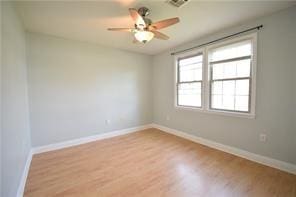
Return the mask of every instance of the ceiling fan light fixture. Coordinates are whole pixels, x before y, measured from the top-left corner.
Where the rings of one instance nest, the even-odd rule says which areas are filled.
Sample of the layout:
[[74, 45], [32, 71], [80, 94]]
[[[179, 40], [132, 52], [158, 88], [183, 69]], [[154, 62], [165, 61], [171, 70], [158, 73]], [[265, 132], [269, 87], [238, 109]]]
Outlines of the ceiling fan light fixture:
[[[133, 33], [135, 38], [134, 37], [133, 43], [137, 43], [140, 42], [145, 44], [146, 43], [150, 41], [152, 40], [150, 39], [156, 38], [162, 40], [168, 40], [169, 38], [170, 37], [158, 31], [159, 30], [173, 25], [179, 22], [180, 21], [178, 17], [172, 18], [167, 19], [155, 22], [154, 23], [148, 18], [145, 16], [149, 15], [149, 9], [145, 7], [142, 7], [138, 9], [138, 10], [134, 8], [129, 8], [129, 11], [130, 15], [134, 22], [134, 27], [132, 28], [108, 28], [109, 31], [115, 31], [128, 32]], [[181, 0], [184, 1], [188, 1], [186, 0]]]
[[136, 39], [140, 42], [145, 43], [149, 42], [152, 38], [153, 40], [154, 34], [155, 33], [148, 31], [145, 30], [141, 31], [136, 31], [134, 35]]

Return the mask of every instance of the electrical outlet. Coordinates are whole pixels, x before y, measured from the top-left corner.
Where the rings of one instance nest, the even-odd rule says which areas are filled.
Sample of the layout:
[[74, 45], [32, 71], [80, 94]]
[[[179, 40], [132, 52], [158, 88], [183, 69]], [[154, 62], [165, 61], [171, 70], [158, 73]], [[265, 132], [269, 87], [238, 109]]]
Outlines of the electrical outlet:
[[106, 125], [110, 125], [111, 121], [110, 119], [106, 119], [105, 122]]
[[262, 142], [266, 142], [266, 138], [267, 138], [266, 134], [261, 133], [259, 136], [259, 140]]
[[166, 117], [167, 122], [168, 121], [170, 120], [170, 116], [168, 114]]

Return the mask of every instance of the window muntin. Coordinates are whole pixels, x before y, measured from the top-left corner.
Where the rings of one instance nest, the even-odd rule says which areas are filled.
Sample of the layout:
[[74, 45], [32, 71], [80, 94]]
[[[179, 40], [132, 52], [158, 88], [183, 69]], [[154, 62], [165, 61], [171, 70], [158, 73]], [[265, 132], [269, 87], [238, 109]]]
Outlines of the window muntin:
[[194, 107], [201, 108], [202, 106], [202, 82], [203, 76], [202, 78], [203, 68], [203, 56], [202, 52], [197, 54], [186, 57], [179, 58], [177, 64], [177, 105], [179, 106]]
[[217, 48], [209, 52], [210, 80], [210, 109], [239, 112], [248, 113], [250, 112], [251, 92], [251, 78], [252, 46], [252, 40], [247, 40]]

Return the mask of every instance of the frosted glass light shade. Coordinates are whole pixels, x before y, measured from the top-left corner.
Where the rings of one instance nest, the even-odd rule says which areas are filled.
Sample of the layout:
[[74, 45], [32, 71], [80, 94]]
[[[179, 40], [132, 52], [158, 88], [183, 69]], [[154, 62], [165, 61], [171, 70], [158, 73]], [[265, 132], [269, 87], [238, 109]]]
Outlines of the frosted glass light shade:
[[154, 34], [152, 32], [148, 31], [137, 31], [135, 34], [134, 33], [135, 37], [139, 42], [146, 43], [150, 41], [154, 36]]

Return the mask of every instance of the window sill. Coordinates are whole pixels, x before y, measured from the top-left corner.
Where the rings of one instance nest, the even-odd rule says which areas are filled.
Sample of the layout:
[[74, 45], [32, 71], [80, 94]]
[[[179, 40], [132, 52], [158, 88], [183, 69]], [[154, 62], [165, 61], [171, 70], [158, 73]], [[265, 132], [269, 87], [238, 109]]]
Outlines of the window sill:
[[199, 112], [203, 113], [219, 115], [226, 116], [236, 117], [240, 118], [255, 119], [255, 114], [250, 113], [246, 113], [234, 112], [223, 111], [208, 109], [193, 107], [179, 106], [175, 106], [175, 109], [180, 110], [186, 110]]
[[204, 112], [204, 109], [199, 107], [191, 107], [187, 106], [189, 107], [185, 106], [176, 106], [174, 107], [178, 110], [184, 110], [195, 111]]
[[214, 114], [228, 116], [237, 117], [242, 118], [255, 119], [255, 114], [249, 113], [234, 112], [222, 111], [209, 109], [209, 110], [203, 112]]

